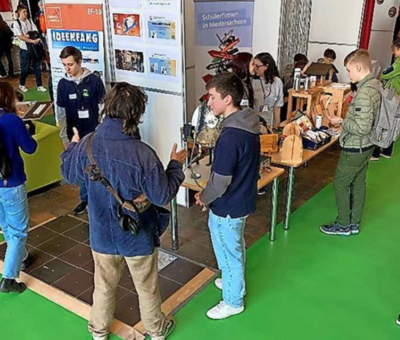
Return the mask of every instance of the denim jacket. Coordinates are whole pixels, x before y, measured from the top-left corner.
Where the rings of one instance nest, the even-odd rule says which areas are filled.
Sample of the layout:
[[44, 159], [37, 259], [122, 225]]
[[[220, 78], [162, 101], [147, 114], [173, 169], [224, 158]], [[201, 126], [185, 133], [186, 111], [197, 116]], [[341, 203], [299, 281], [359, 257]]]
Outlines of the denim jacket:
[[[170, 161], [166, 170], [153, 149], [143, 142], [123, 133], [123, 124], [121, 120], [106, 118], [103, 123], [99, 125], [92, 141], [92, 153], [95, 160], [103, 174], [123, 199], [128, 200], [134, 199], [143, 193], [152, 204], [158, 206], [163, 206], [169, 203], [176, 195], [184, 179], [182, 164], [175, 160]], [[100, 182], [90, 181], [84, 169], [90, 164], [86, 150], [87, 138], [83, 138], [79, 144], [71, 143], [62, 155], [62, 173], [67, 182], [76, 184], [81, 183], [86, 185], [88, 192], [88, 206], [90, 230], [90, 245], [93, 250], [100, 253], [127, 256], [137, 256], [150, 255], [160, 244], [159, 238], [164, 230], [159, 230], [155, 217], [156, 211], [153, 206], [141, 214], [143, 226], [137, 236], [122, 230], [118, 224], [118, 215], [117, 202]], [[125, 215], [130, 212], [123, 210]]]

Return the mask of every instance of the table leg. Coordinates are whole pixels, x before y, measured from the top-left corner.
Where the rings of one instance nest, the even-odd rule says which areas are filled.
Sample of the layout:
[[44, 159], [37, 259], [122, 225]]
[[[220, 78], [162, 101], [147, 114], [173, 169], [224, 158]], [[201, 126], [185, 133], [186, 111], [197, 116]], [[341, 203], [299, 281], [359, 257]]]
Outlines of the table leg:
[[289, 230], [290, 226], [290, 220], [291, 210], [293, 195], [294, 185], [295, 175], [294, 171], [295, 171], [294, 167], [289, 167], [289, 171], [288, 175], [286, 203], [285, 212], [284, 230]]
[[271, 222], [271, 226], [269, 238], [270, 241], [275, 241], [276, 237], [275, 236], [275, 232], [277, 219], [278, 205], [278, 201], [279, 181], [279, 177], [278, 177], [274, 179], [272, 189], [272, 207]]
[[179, 249], [178, 229], [178, 211], [177, 198], [175, 197], [171, 202], [171, 210], [172, 228], [171, 226], [172, 232], [172, 250], [174, 250], [175, 251]]

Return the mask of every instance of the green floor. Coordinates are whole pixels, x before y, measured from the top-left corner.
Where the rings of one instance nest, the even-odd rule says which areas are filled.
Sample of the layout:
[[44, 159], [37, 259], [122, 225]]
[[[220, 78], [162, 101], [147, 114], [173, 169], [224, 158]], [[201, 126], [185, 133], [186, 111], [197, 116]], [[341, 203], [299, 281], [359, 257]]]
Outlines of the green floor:
[[[368, 198], [361, 235], [347, 238], [325, 236], [318, 231], [318, 224], [333, 220], [335, 215], [332, 184], [327, 187], [292, 215], [291, 230], [286, 235], [279, 229], [277, 241], [272, 244], [265, 237], [248, 250], [247, 263], [247, 287], [246, 310], [243, 314], [224, 321], [211, 321], [206, 318], [205, 311], [219, 301], [220, 293], [213, 285], [209, 286], [176, 315], [178, 325], [170, 340], [218, 339], [330, 340], [383, 340], [400, 339], [400, 328], [393, 323], [400, 308], [400, 239], [399, 216], [400, 154], [389, 161], [384, 159], [370, 165], [368, 185]], [[0, 296], [0, 323], [2, 327], [2, 339], [13, 340], [87, 339], [85, 321], [29, 291], [20, 296]]]

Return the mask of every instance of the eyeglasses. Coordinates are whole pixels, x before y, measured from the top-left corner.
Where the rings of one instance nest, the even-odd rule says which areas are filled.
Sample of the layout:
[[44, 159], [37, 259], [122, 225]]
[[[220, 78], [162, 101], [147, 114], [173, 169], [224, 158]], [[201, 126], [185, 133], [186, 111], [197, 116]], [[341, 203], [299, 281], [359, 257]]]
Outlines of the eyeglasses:
[[262, 65], [254, 64], [254, 67], [256, 70], [264, 66], [266, 65], [260, 64]]

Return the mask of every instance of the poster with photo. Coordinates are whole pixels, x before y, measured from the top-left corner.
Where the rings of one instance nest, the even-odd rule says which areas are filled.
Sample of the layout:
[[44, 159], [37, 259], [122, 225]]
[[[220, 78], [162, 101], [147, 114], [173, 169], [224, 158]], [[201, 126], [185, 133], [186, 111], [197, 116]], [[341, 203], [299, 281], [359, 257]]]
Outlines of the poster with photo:
[[51, 63], [51, 70], [54, 96], [57, 97], [57, 89], [58, 83], [65, 75], [65, 71], [59, 56], [63, 48], [67, 46], [73, 46], [79, 49], [82, 53], [82, 67], [96, 73], [105, 81], [104, 39], [103, 24], [103, 9], [102, 5], [94, 4], [63, 4], [46, 2], [45, 6], [46, 20], [46, 24], [48, 31], [48, 40], [49, 52]]
[[114, 13], [112, 14], [113, 20], [113, 30], [115, 35], [126, 36], [141, 37], [141, 31], [140, 14]]
[[146, 38], [148, 43], [154, 44], [173, 45], [177, 45], [180, 40], [179, 29], [179, 24], [175, 14], [169, 13], [162, 13], [160, 14], [147, 14], [145, 20], [147, 23], [147, 27]]
[[142, 0], [111, 0], [111, 6], [114, 7], [128, 7], [137, 9], [142, 7]]
[[133, 72], [140, 73], [144, 74], [145, 70], [144, 63], [144, 53], [141, 51], [126, 49], [127, 50], [121, 49], [115, 49], [115, 61], [117, 70]]
[[156, 75], [167, 78], [177, 78], [177, 61], [176, 57], [171, 55], [170, 53], [158, 52], [154, 52], [149, 55], [149, 69], [150, 73]]
[[176, 11], [179, 7], [179, 0], [143, 0], [144, 2], [144, 8], [149, 9], [156, 9]]

